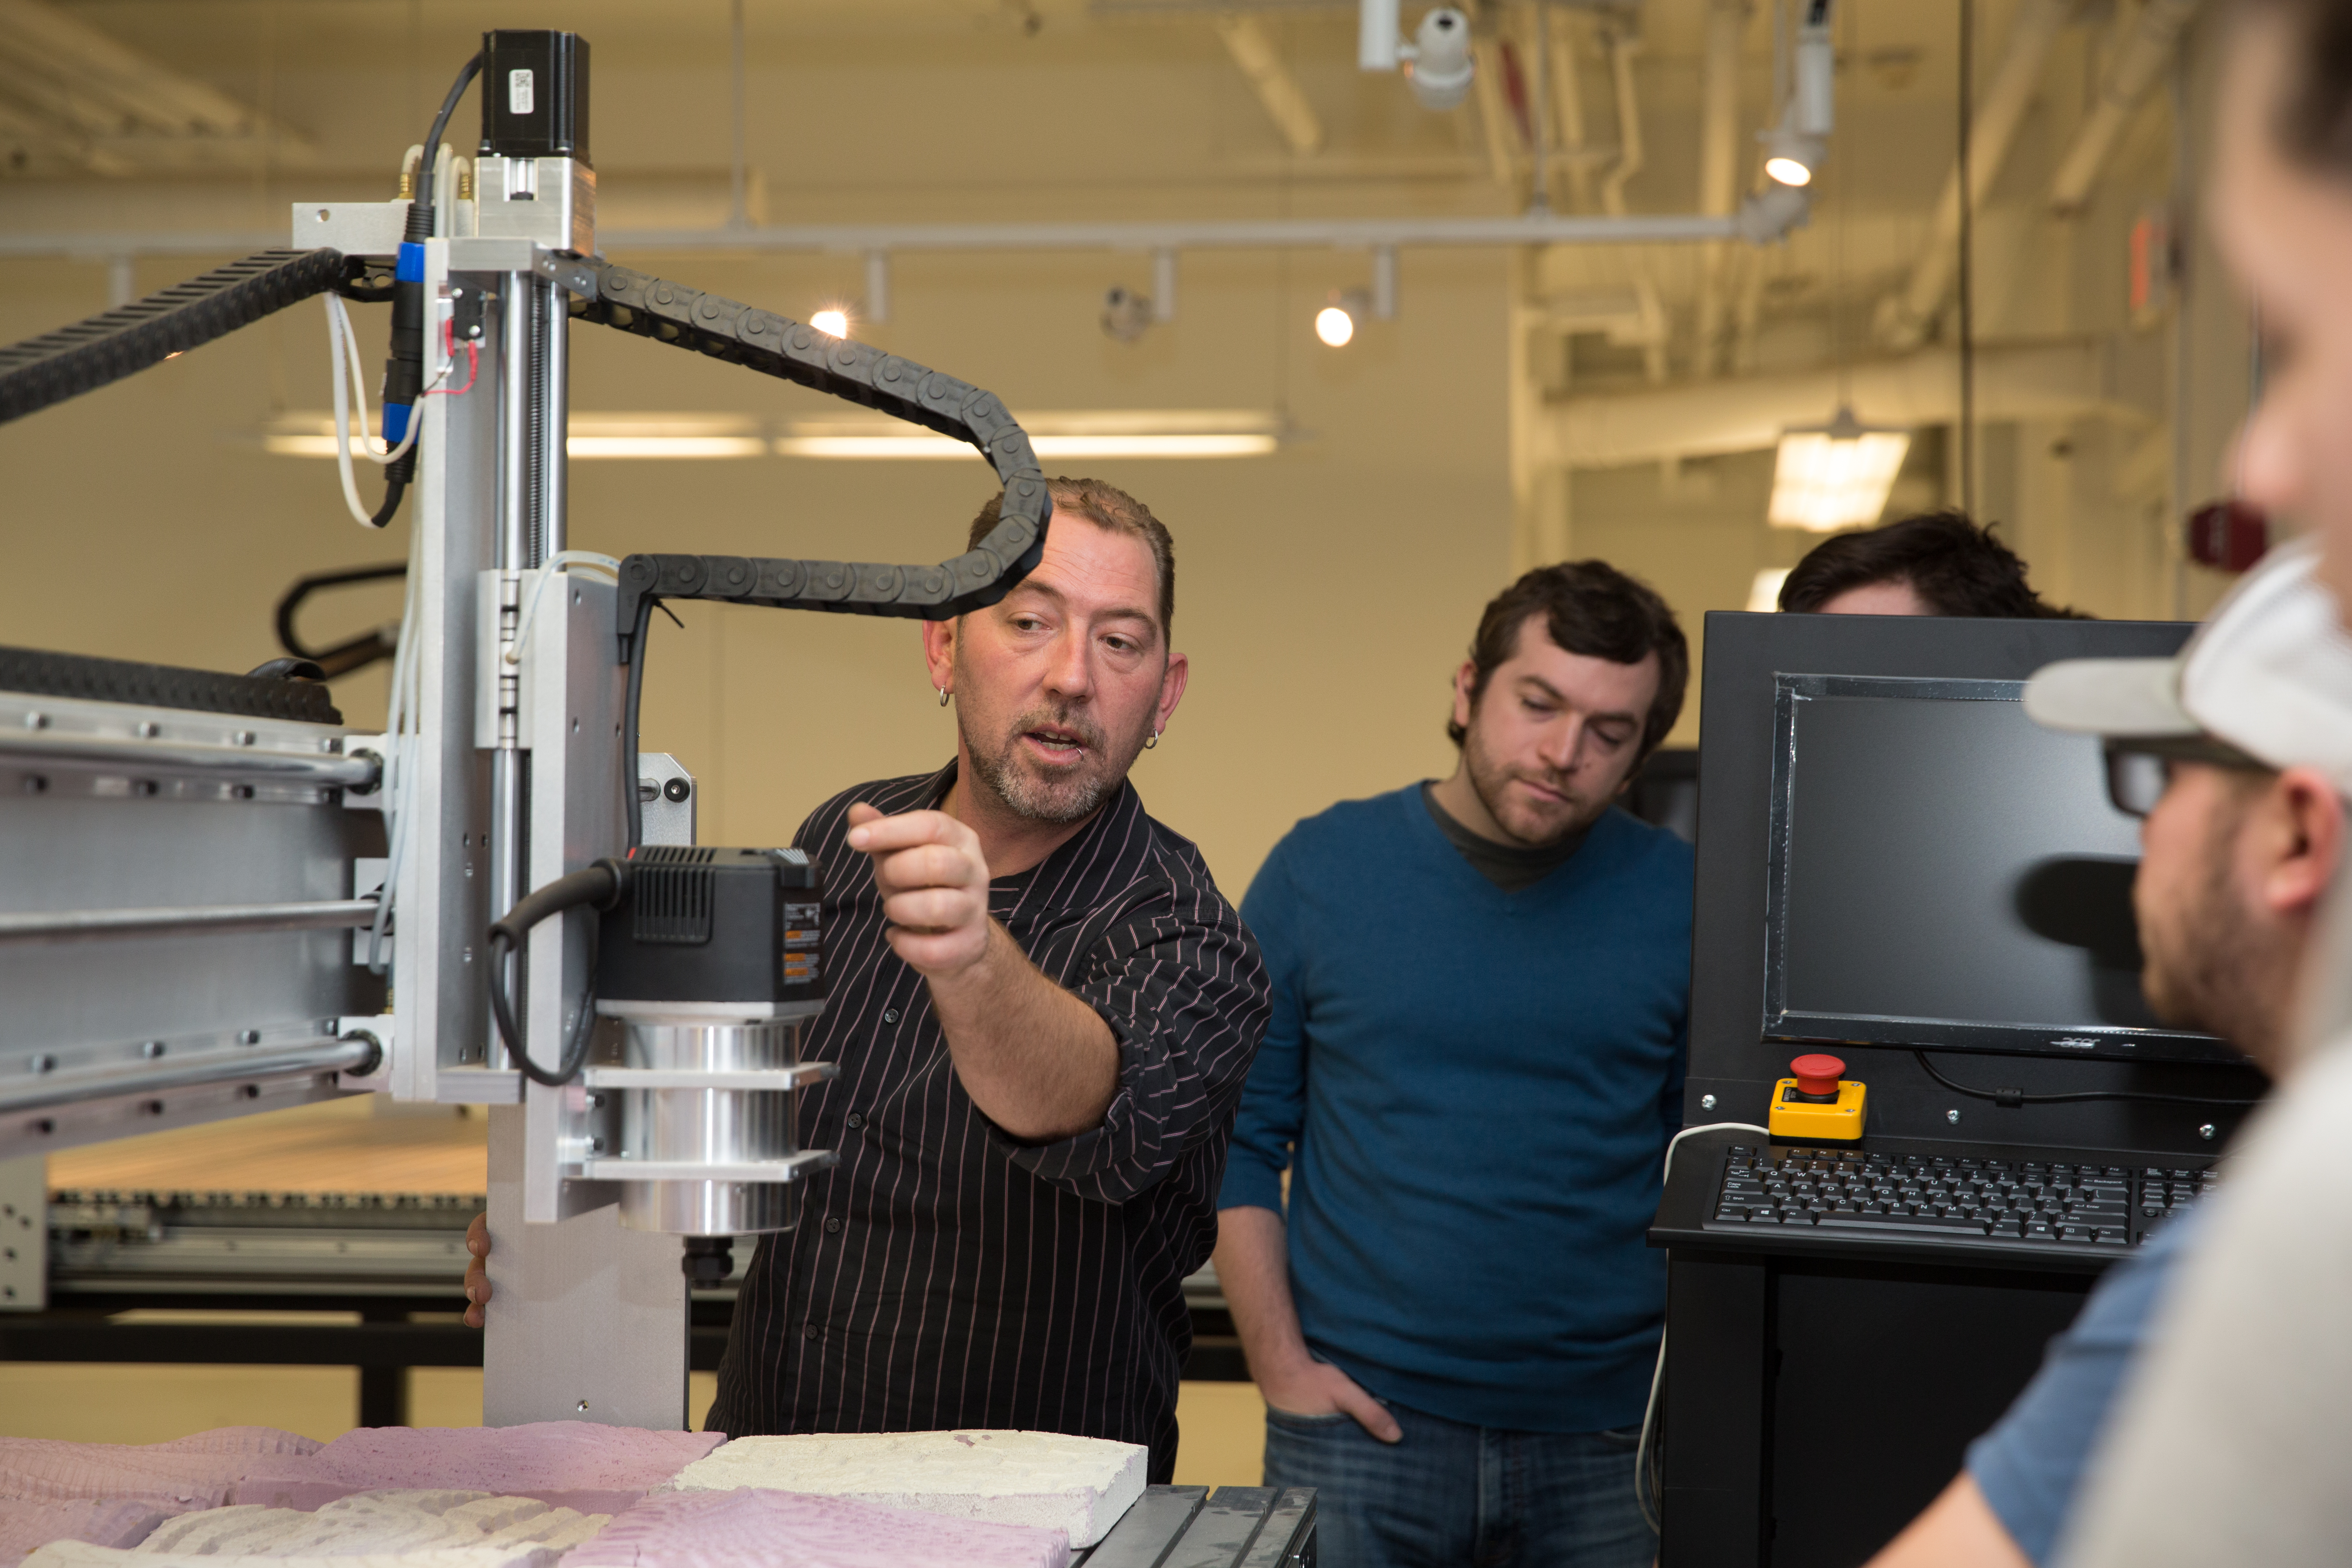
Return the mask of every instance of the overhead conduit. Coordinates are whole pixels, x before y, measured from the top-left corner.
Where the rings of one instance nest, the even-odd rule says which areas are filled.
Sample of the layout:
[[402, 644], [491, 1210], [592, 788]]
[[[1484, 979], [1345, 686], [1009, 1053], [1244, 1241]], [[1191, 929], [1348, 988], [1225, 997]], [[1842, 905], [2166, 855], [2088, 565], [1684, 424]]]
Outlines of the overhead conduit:
[[2048, 205], [2058, 216], [2072, 216], [2088, 203], [2090, 192], [2133, 111], [2140, 105], [2173, 56], [2180, 36], [2198, 10], [2199, 0], [2146, 0], [2130, 31], [2102, 76], [2097, 101], [2076, 132], [2052, 183]]

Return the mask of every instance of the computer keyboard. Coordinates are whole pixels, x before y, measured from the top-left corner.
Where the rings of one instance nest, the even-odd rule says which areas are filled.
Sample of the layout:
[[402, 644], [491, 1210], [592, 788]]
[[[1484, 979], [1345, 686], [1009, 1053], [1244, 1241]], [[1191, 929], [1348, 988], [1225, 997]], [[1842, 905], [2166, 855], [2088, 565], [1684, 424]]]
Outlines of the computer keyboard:
[[1954, 1242], [1968, 1246], [2126, 1251], [2213, 1184], [2211, 1169], [2137, 1167], [2056, 1160], [2039, 1162], [1812, 1147], [1736, 1145], [1727, 1149], [1714, 1207], [1703, 1228], [1712, 1231], [1757, 1233], [1806, 1229], [1818, 1236]]

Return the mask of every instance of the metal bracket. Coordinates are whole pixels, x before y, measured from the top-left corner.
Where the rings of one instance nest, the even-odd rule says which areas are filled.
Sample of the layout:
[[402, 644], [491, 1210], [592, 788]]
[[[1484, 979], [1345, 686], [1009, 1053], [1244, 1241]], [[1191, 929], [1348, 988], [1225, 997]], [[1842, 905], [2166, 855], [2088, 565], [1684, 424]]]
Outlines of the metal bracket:
[[580, 1079], [590, 1089], [713, 1089], [762, 1091], [786, 1091], [834, 1079], [839, 1074], [838, 1062], [804, 1062], [787, 1068], [759, 1070], [709, 1070], [593, 1066], [583, 1068]]
[[780, 1160], [723, 1164], [686, 1162], [658, 1162], [603, 1158], [582, 1162], [583, 1178], [593, 1181], [699, 1181], [778, 1184], [797, 1180], [835, 1164], [838, 1153], [832, 1150], [808, 1150]]
[[448, 250], [447, 270], [451, 273], [529, 273], [547, 279], [587, 301], [595, 301], [599, 291], [599, 263], [549, 247], [529, 238], [495, 237], [457, 237], [444, 241]]

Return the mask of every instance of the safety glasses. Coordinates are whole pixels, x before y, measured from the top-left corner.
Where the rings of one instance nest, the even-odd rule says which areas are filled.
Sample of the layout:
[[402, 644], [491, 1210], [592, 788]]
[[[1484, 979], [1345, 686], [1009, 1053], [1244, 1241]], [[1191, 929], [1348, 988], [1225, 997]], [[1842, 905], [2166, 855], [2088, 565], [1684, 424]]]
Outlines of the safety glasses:
[[2173, 763], [2190, 763], [2249, 771], [2271, 772], [2270, 765], [2215, 738], [2201, 736], [2107, 740], [2103, 746], [2109, 798], [2118, 811], [2143, 819], [2154, 809], [2171, 782]]

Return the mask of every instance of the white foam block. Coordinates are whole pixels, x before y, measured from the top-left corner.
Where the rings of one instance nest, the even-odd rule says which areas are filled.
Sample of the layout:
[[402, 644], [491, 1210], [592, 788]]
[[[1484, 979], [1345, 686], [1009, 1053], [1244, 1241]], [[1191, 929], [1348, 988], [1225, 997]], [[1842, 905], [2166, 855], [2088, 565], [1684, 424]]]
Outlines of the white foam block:
[[562, 1568], [1068, 1568], [1072, 1552], [1062, 1531], [944, 1517], [921, 1511], [877, 1507], [852, 1500], [754, 1489], [659, 1492], [622, 1512], [596, 1539], [568, 1554]]
[[74, 1541], [61, 1541], [41, 1547], [24, 1559], [24, 1568], [552, 1568], [562, 1554], [555, 1549], [541, 1545], [443, 1547], [406, 1552], [269, 1556], [191, 1552], [145, 1552], [98, 1546]]
[[1149, 1452], [1143, 1446], [1043, 1432], [968, 1430], [912, 1433], [751, 1436], [735, 1440], [683, 1468], [671, 1485], [683, 1490], [753, 1487], [835, 1497], [959, 1518], [1065, 1531], [1074, 1550], [1096, 1544], [1143, 1492]]

